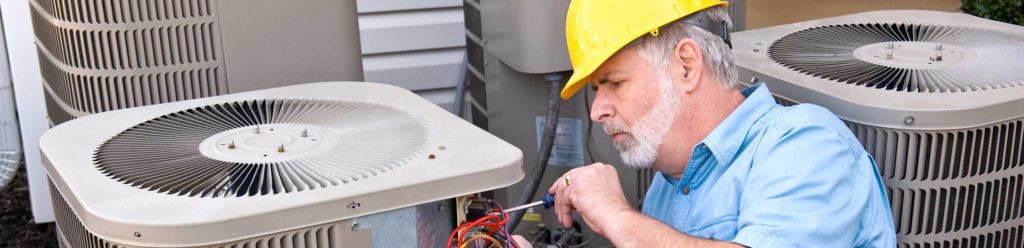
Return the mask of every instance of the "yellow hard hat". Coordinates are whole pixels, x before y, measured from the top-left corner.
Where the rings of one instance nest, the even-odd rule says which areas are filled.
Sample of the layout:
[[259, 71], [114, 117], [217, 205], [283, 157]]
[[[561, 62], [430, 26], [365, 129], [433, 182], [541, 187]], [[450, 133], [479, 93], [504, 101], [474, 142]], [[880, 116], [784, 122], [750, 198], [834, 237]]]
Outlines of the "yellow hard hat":
[[620, 49], [648, 32], [656, 36], [660, 27], [679, 19], [708, 8], [721, 5], [726, 6], [728, 2], [721, 0], [622, 0], [617, 1], [605, 0], [572, 0], [569, 7], [566, 23], [566, 35], [568, 50], [574, 71], [561, 93], [561, 99], [566, 100], [588, 83], [590, 75], [602, 64]]

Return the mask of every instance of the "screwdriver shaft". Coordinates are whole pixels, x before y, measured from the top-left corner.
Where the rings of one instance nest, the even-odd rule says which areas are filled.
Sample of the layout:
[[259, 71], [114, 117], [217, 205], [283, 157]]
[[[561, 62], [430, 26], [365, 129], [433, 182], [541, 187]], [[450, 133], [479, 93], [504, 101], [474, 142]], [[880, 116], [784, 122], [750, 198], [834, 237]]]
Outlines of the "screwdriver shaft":
[[505, 211], [509, 213], [521, 210], [540, 205], [541, 205], [545, 202], [542, 200], [541, 201], [537, 201], [523, 205], [507, 209]]

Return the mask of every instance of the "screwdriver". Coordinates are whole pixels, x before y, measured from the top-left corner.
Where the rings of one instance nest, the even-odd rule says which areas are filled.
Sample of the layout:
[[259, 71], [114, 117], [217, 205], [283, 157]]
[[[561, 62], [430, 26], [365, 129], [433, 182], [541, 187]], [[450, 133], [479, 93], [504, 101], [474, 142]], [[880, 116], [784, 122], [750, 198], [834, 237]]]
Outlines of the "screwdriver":
[[547, 209], [553, 206], [555, 199], [554, 195], [551, 194], [547, 194], [541, 198], [541, 200], [534, 202], [515, 207], [504, 210], [509, 213], [521, 210], [540, 205], [543, 205], [545, 209]]

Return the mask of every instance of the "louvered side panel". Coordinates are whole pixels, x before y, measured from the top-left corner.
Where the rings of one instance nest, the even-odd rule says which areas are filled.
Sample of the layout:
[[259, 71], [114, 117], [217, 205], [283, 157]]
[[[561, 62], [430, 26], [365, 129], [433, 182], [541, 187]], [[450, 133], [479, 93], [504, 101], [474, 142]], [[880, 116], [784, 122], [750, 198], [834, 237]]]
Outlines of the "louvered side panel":
[[1024, 197], [1024, 171], [1020, 170], [1021, 143], [1022, 137], [1020, 119], [972, 129], [925, 132], [879, 128], [848, 122], [850, 128], [869, 152], [875, 156], [889, 195], [895, 223], [902, 247], [961, 247], [965, 245], [973, 247], [1021, 247], [1019, 232], [1024, 224], [1024, 208], [1020, 205]]
[[336, 224], [323, 225], [311, 227], [278, 234], [265, 236], [244, 241], [221, 246], [216, 246], [220, 248], [331, 248], [340, 247], [341, 237], [340, 230], [341, 226]]
[[63, 194], [54, 186], [53, 182], [48, 180], [57, 225], [59, 242], [62, 247], [85, 248], [108, 248], [125, 247], [116, 245], [94, 235], [85, 228], [80, 220], [65, 200]]
[[45, 12], [56, 19], [67, 22], [81, 23], [108, 24], [128, 23], [158, 21], [189, 18], [208, 16], [212, 15], [212, 0], [174, 0], [152, 1], [118, 0], [93, 0], [77, 1], [55, 0], [40, 0], [35, 3]]
[[[338, 222], [328, 224], [313, 226], [224, 244], [209, 246], [220, 248], [332, 248], [341, 247], [342, 241], [341, 228], [345, 228]], [[58, 236], [61, 247], [86, 248], [126, 248], [131, 247], [106, 240], [95, 235], [86, 229], [78, 216], [65, 201], [63, 196], [54, 185], [52, 181], [49, 182], [50, 189], [53, 193], [51, 199], [53, 203], [58, 229]]]
[[[1024, 119], [1016, 119], [984, 126], [966, 129], [922, 131], [882, 128], [844, 120], [850, 129], [868, 152], [873, 155], [879, 168], [890, 202], [900, 247], [914, 248], [927, 247], [945, 248], [954, 247], [1024, 247], [1024, 177], [1021, 158], [1024, 153], [1022, 149], [1024, 138]], [[799, 104], [782, 96], [776, 96], [776, 101], [785, 107]]]
[[91, 0], [71, 1], [37, 0], [31, 2], [31, 13], [42, 75], [48, 90], [47, 103], [50, 118], [56, 124], [88, 114], [133, 107], [213, 96], [227, 93], [216, 13], [216, 3], [209, 0], [163, 0], [159, 1]]

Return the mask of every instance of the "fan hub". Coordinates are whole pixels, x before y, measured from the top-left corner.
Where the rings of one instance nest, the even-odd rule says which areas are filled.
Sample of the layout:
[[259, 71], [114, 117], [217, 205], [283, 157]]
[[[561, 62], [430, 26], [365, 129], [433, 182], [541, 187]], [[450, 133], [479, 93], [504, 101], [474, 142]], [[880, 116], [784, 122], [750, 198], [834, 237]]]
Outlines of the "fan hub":
[[975, 61], [977, 58], [977, 54], [973, 50], [953, 45], [931, 42], [897, 41], [893, 42], [882, 42], [870, 44], [859, 47], [853, 51], [854, 57], [863, 61], [879, 65], [897, 68], [914, 69], [941, 69], [954, 67]]
[[317, 126], [287, 123], [269, 124], [255, 126], [247, 126], [228, 130], [212, 135], [199, 144], [199, 150], [204, 156], [214, 159], [228, 162], [249, 163], [264, 163], [288, 160], [299, 158], [327, 149], [336, 142], [332, 131]]

